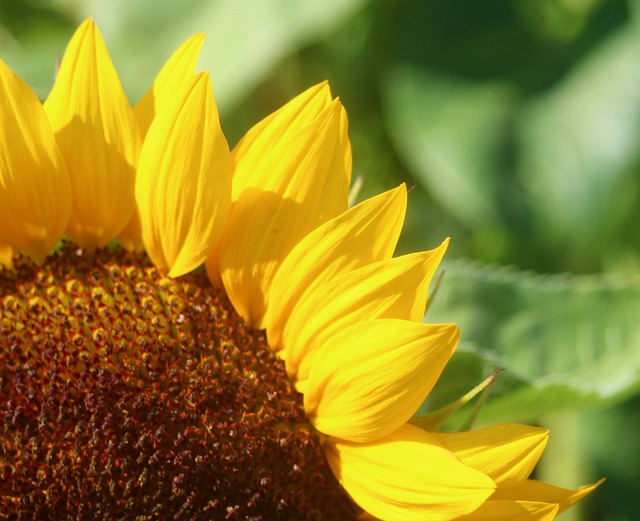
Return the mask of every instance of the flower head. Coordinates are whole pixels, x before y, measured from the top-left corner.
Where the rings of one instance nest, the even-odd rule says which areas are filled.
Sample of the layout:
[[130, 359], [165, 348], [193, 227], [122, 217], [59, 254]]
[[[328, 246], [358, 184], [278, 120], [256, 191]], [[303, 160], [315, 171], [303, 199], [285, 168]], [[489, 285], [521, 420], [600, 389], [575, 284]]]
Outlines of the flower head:
[[[548, 519], [588, 493], [594, 486], [571, 491], [527, 479], [544, 447], [546, 431], [511, 425], [455, 434], [429, 433], [409, 421], [434, 385], [455, 348], [460, 334], [455, 324], [423, 325], [428, 286], [449, 241], [430, 251], [392, 257], [407, 209], [404, 185], [347, 209], [352, 160], [345, 109], [324, 83], [311, 88], [251, 129], [231, 152], [222, 133], [209, 75], [193, 72], [203, 37], [194, 35], [169, 60], [144, 98], [132, 109], [124, 94], [97, 27], [89, 18], [75, 33], [65, 53], [56, 82], [43, 107], [27, 86], [0, 61], [0, 261], [9, 266], [0, 275], [0, 351], [4, 421], [0, 449], [0, 507], [10, 514], [85, 518], [148, 517], [262, 519], [348, 519], [361, 515], [385, 520], [408, 519]], [[102, 248], [118, 237], [125, 248]], [[53, 252], [64, 233], [67, 239]]]

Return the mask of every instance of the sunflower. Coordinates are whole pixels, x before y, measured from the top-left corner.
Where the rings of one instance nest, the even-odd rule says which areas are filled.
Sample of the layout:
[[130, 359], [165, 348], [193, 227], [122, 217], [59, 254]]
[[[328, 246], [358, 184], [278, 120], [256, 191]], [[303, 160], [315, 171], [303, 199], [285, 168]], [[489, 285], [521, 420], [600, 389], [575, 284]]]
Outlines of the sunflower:
[[571, 491], [527, 479], [544, 447], [547, 431], [515, 424], [458, 433], [433, 433], [419, 427], [411, 417], [433, 387], [456, 346], [459, 334], [455, 324], [422, 324], [429, 284], [449, 241], [430, 251], [392, 257], [404, 218], [407, 195], [404, 185], [347, 208], [352, 159], [345, 110], [325, 83], [314, 86], [253, 127], [231, 151], [222, 132], [208, 74], [193, 72], [204, 36], [194, 35], [168, 60], [145, 97], [133, 108], [129, 105], [98, 29], [90, 18], [77, 29], [66, 50], [53, 89], [44, 103], [0, 60], [0, 259], [6, 266], [0, 276], [0, 361], [3, 427], [0, 443], [0, 511], [3, 517], [181, 519], [339, 519], [428, 520], [549, 519], [590, 492], [596, 484]]

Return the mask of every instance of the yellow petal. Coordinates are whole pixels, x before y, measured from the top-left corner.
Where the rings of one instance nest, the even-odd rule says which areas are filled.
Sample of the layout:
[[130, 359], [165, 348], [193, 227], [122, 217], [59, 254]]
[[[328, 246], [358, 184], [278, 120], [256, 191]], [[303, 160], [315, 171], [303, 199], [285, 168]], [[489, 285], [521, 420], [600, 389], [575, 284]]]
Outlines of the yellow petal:
[[69, 171], [73, 202], [73, 208], [67, 232], [70, 239], [77, 244], [90, 249], [105, 246], [120, 233], [130, 220], [135, 206], [134, 196], [135, 168], [140, 145], [140, 137], [132, 110], [125, 96], [103, 40], [90, 17], [75, 32], [65, 52], [55, 84], [44, 106]]
[[546, 483], [535, 480], [526, 480], [518, 483], [512, 486], [499, 486], [491, 500], [519, 500], [539, 502], [555, 503], [559, 504], [559, 514], [582, 499], [605, 481], [603, 479], [594, 484], [582, 486], [574, 490], [559, 487]]
[[282, 329], [288, 320], [292, 310], [304, 294], [311, 294], [319, 284], [370, 263], [390, 258], [395, 248], [402, 226], [406, 209], [406, 187], [402, 185], [396, 189], [369, 199], [324, 224], [309, 234], [291, 251], [274, 277], [264, 324], [268, 334], [269, 344], [275, 351], [281, 348]]
[[361, 321], [376, 318], [396, 318], [418, 322], [423, 320], [429, 283], [446, 249], [448, 240], [435, 250], [407, 255], [367, 265], [317, 287], [313, 294], [307, 293], [292, 311], [283, 332], [283, 350], [278, 354], [285, 360], [288, 374], [300, 380], [307, 379], [315, 350], [338, 331]]
[[129, 222], [121, 232], [118, 238], [121, 246], [128, 251], [135, 252], [139, 252], [144, 251], [144, 244], [142, 240], [142, 231], [139, 213], [136, 207], [132, 216]]
[[4, 266], [4, 267], [9, 269], [13, 269], [13, 257], [14, 253], [12, 248], [5, 244], [0, 244], [0, 267]]
[[[268, 293], [275, 272], [286, 256], [303, 237], [323, 223], [346, 210], [351, 169], [351, 154], [347, 131], [346, 114], [339, 100], [335, 100], [322, 110], [315, 120], [286, 139], [278, 141], [261, 159], [251, 156], [250, 167], [260, 170], [261, 179], [271, 179], [261, 188], [245, 188], [234, 206], [221, 248], [220, 265], [224, 286], [234, 307], [245, 320], [260, 328], [267, 305]], [[237, 162], [235, 168], [243, 168]]]
[[[159, 109], [165, 106], [170, 100], [175, 91], [185, 82], [192, 78], [194, 73], [197, 59], [204, 40], [204, 34], [196, 34], [180, 46], [165, 64], [157, 76], [152, 86], [134, 108], [134, 113], [141, 135], [145, 136], [151, 123]], [[129, 222], [119, 235], [120, 245], [130, 251], [144, 251], [144, 244], [142, 240], [142, 232], [139, 214], [136, 208]]]
[[475, 510], [490, 496], [495, 487], [493, 481], [483, 474], [461, 463], [452, 453], [441, 446], [433, 436], [411, 425], [405, 425], [393, 433], [377, 441], [365, 444], [349, 442], [329, 437], [325, 443], [325, 454], [335, 476], [358, 505], [374, 517], [387, 521], [416, 521], [420, 520], [441, 521], [450, 520]]
[[168, 60], [158, 74], [152, 86], [134, 107], [134, 113], [143, 137], [148, 129], [157, 112], [166, 104], [175, 92], [187, 81], [193, 77], [197, 60], [205, 37], [202, 33], [194, 35], [181, 45]]
[[174, 277], [190, 272], [204, 262], [222, 234], [231, 207], [231, 181], [232, 169], [229, 149], [221, 128], [208, 74], [200, 73], [187, 82], [176, 92], [173, 100], [156, 116], [149, 129], [141, 152], [135, 193], [141, 220], [143, 241], [150, 258], [159, 269]]
[[222, 289], [223, 287], [220, 269], [220, 254], [221, 244], [219, 241], [218, 243], [206, 260], [205, 263], [206, 272], [210, 282], [211, 282], [212, 286], [218, 289]]
[[53, 132], [40, 102], [31, 89], [0, 60], [0, 242], [6, 250], [4, 257], [12, 258], [9, 251], [22, 252], [40, 263], [52, 251], [67, 226], [71, 212], [71, 190], [67, 170], [55, 140]]
[[474, 512], [456, 519], [456, 521], [552, 521], [558, 512], [558, 505], [552, 503], [520, 501], [498, 501], [488, 500]]
[[315, 427], [323, 433], [350, 441], [367, 442], [382, 438], [401, 426], [413, 415], [435, 384], [456, 346], [460, 332], [454, 324], [431, 325], [394, 319], [380, 319], [357, 323], [333, 336], [318, 352], [310, 372], [304, 397], [304, 406], [308, 417]]
[[438, 433], [434, 435], [446, 446], [464, 463], [488, 475], [499, 485], [503, 483], [508, 484], [525, 480], [533, 470], [544, 450], [548, 440], [548, 430], [519, 424], [506, 424], [469, 431], [456, 433]]
[[234, 173], [232, 201], [237, 201], [244, 189], [253, 188], [281, 193], [284, 189], [288, 180], [280, 176], [274, 176], [272, 171], [262, 167], [266, 158], [274, 154], [274, 147], [285, 144], [294, 137], [303, 128], [313, 122], [332, 101], [329, 84], [325, 81], [308, 89], [279, 109], [252, 127], [234, 148], [232, 154], [236, 169]]

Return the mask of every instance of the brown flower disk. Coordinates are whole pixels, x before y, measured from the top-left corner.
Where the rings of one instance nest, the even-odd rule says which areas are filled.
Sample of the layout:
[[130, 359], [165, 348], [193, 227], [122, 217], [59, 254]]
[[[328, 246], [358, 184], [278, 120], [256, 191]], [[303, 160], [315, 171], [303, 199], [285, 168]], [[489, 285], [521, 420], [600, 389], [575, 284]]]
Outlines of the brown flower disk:
[[0, 519], [248, 519], [257, 520], [348, 519], [356, 510], [329, 470], [317, 435], [306, 422], [299, 395], [291, 388], [281, 363], [271, 352], [262, 333], [250, 329], [235, 312], [223, 292], [216, 291], [201, 272], [172, 280], [159, 275], [144, 255], [102, 250], [92, 255], [66, 246], [39, 268], [23, 257], [16, 262], [15, 271], [0, 270]]

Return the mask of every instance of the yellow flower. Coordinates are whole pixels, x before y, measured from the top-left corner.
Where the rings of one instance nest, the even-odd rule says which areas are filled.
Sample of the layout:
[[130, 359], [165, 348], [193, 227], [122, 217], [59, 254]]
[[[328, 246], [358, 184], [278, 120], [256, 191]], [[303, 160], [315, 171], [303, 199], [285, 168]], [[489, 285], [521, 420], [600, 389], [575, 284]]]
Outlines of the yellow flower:
[[[0, 273], [0, 361], [5, 424], [0, 445], [0, 508], [9, 515], [67, 516], [289, 519], [347, 519], [362, 515], [386, 520], [549, 519], [595, 487], [568, 491], [526, 479], [544, 448], [545, 432], [521, 426], [506, 426], [455, 434], [430, 433], [408, 423], [439, 377], [456, 346], [460, 332], [454, 324], [423, 325], [428, 286], [449, 241], [431, 251], [392, 257], [407, 209], [404, 185], [347, 209], [352, 160], [345, 110], [324, 83], [311, 88], [258, 124], [230, 152], [222, 132], [208, 74], [193, 72], [203, 36], [190, 38], [165, 65], [147, 95], [132, 109], [125, 97], [96, 24], [88, 18], [70, 40], [54, 88], [42, 107], [29, 88], [0, 61], [0, 262], [15, 266]], [[126, 248], [102, 248], [118, 237]], [[68, 241], [47, 258], [65, 232]]]

